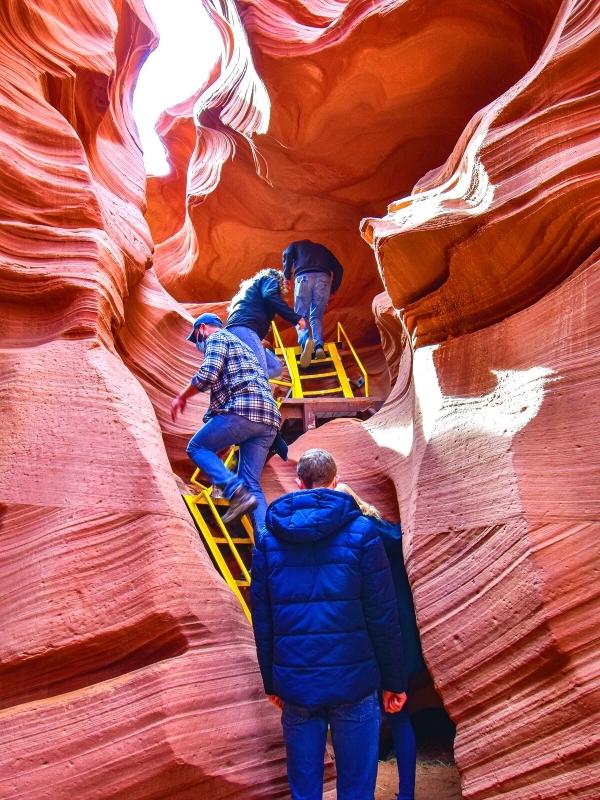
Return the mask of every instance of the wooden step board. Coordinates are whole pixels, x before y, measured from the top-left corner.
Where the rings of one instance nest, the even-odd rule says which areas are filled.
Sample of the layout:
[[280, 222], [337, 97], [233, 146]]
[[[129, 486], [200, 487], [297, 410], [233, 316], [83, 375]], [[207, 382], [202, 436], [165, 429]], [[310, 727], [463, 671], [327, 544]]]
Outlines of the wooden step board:
[[369, 412], [374, 413], [382, 406], [382, 401], [378, 401], [368, 397], [356, 397], [352, 398], [338, 397], [330, 397], [310, 398], [285, 398], [281, 404], [280, 409], [283, 421], [298, 419], [303, 421], [304, 431], [316, 427], [317, 419], [322, 419], [355, 416], [360, 413]]

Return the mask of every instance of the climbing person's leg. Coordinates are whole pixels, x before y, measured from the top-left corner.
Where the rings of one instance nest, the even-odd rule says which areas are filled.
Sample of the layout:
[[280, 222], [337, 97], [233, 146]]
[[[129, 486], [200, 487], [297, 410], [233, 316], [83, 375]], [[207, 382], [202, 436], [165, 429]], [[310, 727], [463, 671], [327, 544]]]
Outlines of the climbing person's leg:
[[218, 415], [211, 418], [190, 440], [186, 449], [187, 454], [193, 462], [208, 478], [211, 482], [223, 491], [223, 495], [227, 498], [231, 497], [236, 489], [242, 485], [240, 478], [225, 467], [223, 462], [216, 453], [237, 443], [234, 415]]
[[252, 513], [253, 530], [257, 531], [264, 523], [267, 505], [260, 483], [261, 474], [270, 448], [275, 438], [277, 431], [275, 427], [247, 420], [245, 439], [239, 439], [239, 451], [238, 476], [253, 497], [257, 499], [257, 504]]
[[312, 296], [311, 292], [312, 288], [309, 282], [310, 275], [303, 274], [295, 278], [294, 309], [296, 313], [301, 315], [308, 323], [303, 331], [297, 326], [298, 341], [302, 351], [300, 359], [300, 363], [301, 367], [305, 368], [309, 366], [313, 351], [313, 335], [309, 321], [309, 312], [311, 304]]
[[269, 370], [264, 348], [261, 340], [256, 332], [245, 326], [233, 326], [226, 329], [235, 335], [246, 345], [251, 349], [257, 360], [265, 376], [269, 379]]
[[331, 276], [324, 273], [315, 273], [310, 275], [312, 285], [311, 290], [311, 301], [309, 311], [309, 316], [310, 324], [313, 334], [315, 349], [315, 356], [320, 359], [326, 355], [323, 348], [324, 342], [324, 335], [323, 331], [324, 323], [324, 315], [330, 295], [331, 285]]
[[275, 379], [281, 376], [283, 368], [282, 362], [271, 349], [265, 347], [264, 350], [266, 361], [268, 376], [269, 379]]
[[414, 800], [416, 765], [416, 748], [414, 732], [409, 714], [405, 709], [395, 714], [385, 714], [390, 724], [392, 732], [399, 775], [399, 791], [396, 800]]

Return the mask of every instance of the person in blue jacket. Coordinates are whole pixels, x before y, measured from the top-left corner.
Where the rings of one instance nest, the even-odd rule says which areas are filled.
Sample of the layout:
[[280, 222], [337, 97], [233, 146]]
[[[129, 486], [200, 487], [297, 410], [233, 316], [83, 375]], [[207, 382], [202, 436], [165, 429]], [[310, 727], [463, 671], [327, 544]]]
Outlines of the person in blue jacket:
[[331, 727], [337, 774], [337, 800], [373, 800], [376, 783], [380, 718], [378, 692], [382, 690], [384, 707], [389, 712], [400, 712], [406, 700], [401, 631], [389, 563], [374, 521], [362, 514], [354, 498], [334, 490], [338, 479], [335, 461], [329, 452], [317, 448], [304, 453], [297, 464], [298, 491], [284, 495], [269, 506], [265, 525], [257, 536], [253, 557], [251, 591], [255, 641], [265, 692], [282, 711], [282, 724], [287, 756], [287, 768], [292, 800], [322, 800], [326, 731]]
[[[423, 658], [411, 590], [406, 571], [402, 549], [402, 533], [401, 526], [384, 519], [376, 508], [362, 499], [347, 484], [339, 483], [336, 488], [354, 498], [363, 514], [371, 519], [381, 538], [390, 563], [395, 590], [403, 643], [403, 660], [408, 682], [414, 676], [426, 670]], [[414, 733], [408, 712], [403, 708], [399, 713], [387, 715], [392, 733], [399, 774], [399, 789], [396, 800], [414, 800], [416, 765], [416, 746]]]
[[285, 282], [282, 271], [272, 268], [265, 268], [241, 283], [238, 291], [230, 303], [225, 327], [252, 350], [267, 379], [271, 377], [278, 377], [281, 372], [281, 364], [272, 352], [267, 352], [263, 346], [262, 341], [267, 335], [273, 319], [277, 315], [304, 330], [307, 324], [301, 314], [295, 312], [284, 300], [282, 294]]

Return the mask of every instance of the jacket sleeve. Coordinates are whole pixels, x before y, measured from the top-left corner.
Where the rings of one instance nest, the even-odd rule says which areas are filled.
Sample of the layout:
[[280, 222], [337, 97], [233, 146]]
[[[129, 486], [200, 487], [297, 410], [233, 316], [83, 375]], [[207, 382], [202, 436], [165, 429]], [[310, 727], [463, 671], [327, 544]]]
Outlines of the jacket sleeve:
[[401, 554], [402, 542], [402, 532], [400, 523], [392, 523], [386, 520], [381, 520], [376, 522], [377, 530], [383, 542], [387, 554], [391, 561], [393, 556]]
[[342, 266], [335, 256], [331, 252], [330, 257], [330, 267], [332, 274], [333, 278], [332, 279], [331, 294], [334, 294], [339, 288], [341, 284], [343, 276], [343, 268]]
[[382, 677], [382, 688], [389, 691], [400, 692], [406, 691], [406, 678], [403, 654], [403, 645], [394, 586], [389, 563], [383, 544], [374, 525], [369, 522], [369, 530], [364, 539], [361, 558], [362, 594], [363, 611]]
[[271, 317], [277, 314], [295, 326], [301, 318], [283, 299], [281, 296], [278, 280], [269, 278], [262, 283], [261, 290], [263, 300]]
[[191, 380], [192, 385], [194, 385], [198, 391], [205, 391], [218, 380], [224, 368], [227, 355], [227, 345], [219, 339], [215, 338], [213, 334], [207, 341], [204, 359], [198, 371]]
[[295, 256], [295, 244], [291, 243], [282, 253], [282, 263], [284, 276], [287, 280], [291, 280], [292, 270], [294, 268]]
[[251, 589], [252, 621], [258, 660], [264, 687], [266, 694], [274, 694], [272, 679], [273, 651], [273, 628], [272, 613], [268, 585], [266, 552], [263, 538], [259, 533], [253, 552], [251, 574]]

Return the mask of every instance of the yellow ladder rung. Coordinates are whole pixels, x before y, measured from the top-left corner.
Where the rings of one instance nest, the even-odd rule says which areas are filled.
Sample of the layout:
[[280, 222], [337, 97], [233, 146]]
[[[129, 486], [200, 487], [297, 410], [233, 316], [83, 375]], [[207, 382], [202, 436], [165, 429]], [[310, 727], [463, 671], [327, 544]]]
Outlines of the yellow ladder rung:
[[342, 386], [338, 386], [338, 387], [326, 389], [318, 390], [304, 391], [304, 396], [318, 396], [343, 392]]
[[247, 581], [243, 580], [238, 580], [240, 581], [236, 581], [237, 586], [240, 587], [249, 587], [250, 585], [251, 584]]
[[[234, 578], [228, 565], [224, 558], [210, 529], [199, 511], [196, 498], [190, 495], [183, 495], [183, 499], [188, 507], [205, 543], [214, 559], [222, 576], [231, 590], [236, 596], [248, 621], [251, 622], [251, 615], [247, 604], [239, 589], [239, 581]], [[244, 575], [245, 583], [240, 585], [250, 585], [250, 576], [240, 559], [236, 549], [232, 546], [231, 537], [229, 537], [231, 543], [230, 548]], [[216, 512], [213, 505], [211, 510], [221, 526], [223, 525]]]
[[[237, 538], [231, 537], [230, 541], [234, 544], [247, 545], [252, 545], [253, 541], [248, 538]], [[213, 537], [216, 544], [229, 544], [228, 540], [224, 538], [219, 538]]]
[[[224, 498], [211, 498], [211, 501], [214, 506], [229, 506], [229, 501]], [[197, 499], [197, 504], [205, 505], [209, 506], [210, 504], [205, 496], [202, 492]]]
[[338, 375], [334, 370], [329, 372], [321, 373], [307, 374], [302, 376], [302, 380], [315, 379], [331, 377], [335, 377]]

